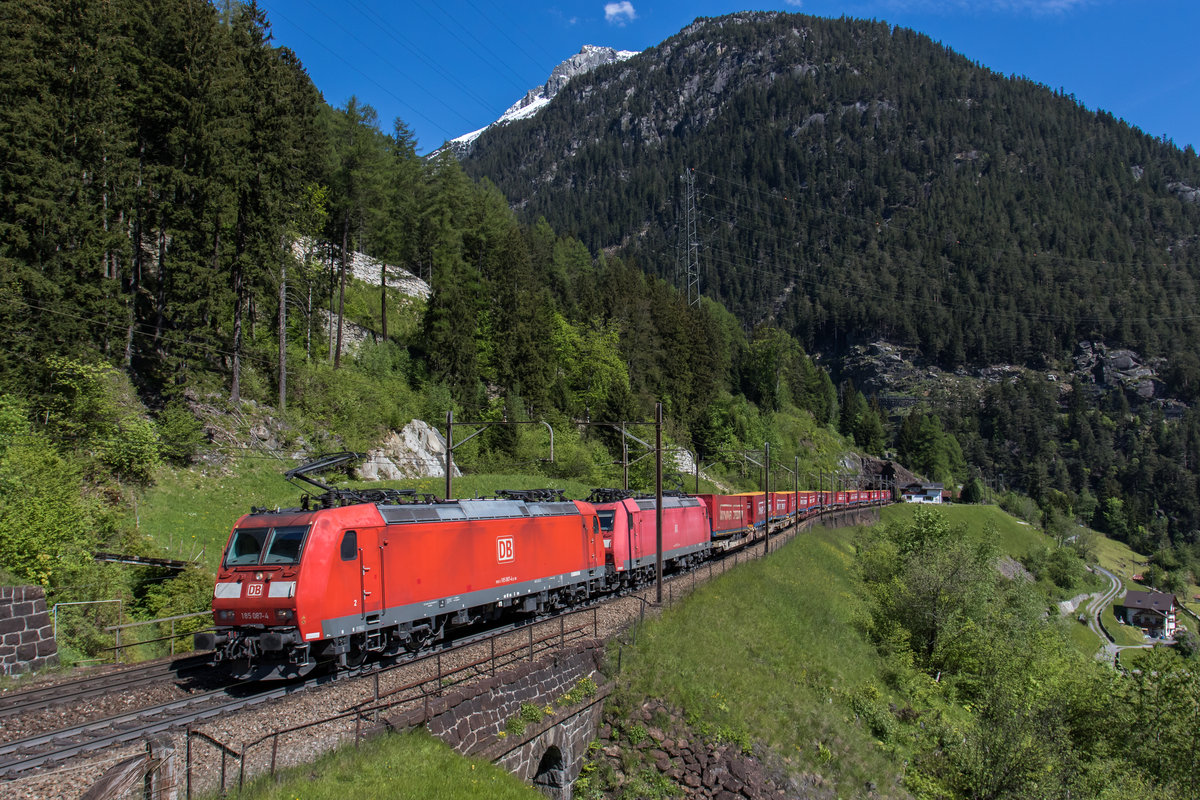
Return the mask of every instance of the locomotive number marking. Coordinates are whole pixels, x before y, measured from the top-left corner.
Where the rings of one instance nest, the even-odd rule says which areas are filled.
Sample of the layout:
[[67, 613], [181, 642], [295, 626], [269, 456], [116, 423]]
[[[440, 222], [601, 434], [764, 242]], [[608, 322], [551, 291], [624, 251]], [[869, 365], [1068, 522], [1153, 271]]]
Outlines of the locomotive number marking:
[[513, 537], [499, 537], [497, 540], [497, 551], [498, 561], [501, 563], [515, 561], [514, 541]]
[[247, 597], [261, 597], [263, 594], [264, 585], [260, 583], [255, 584], [249, 584], [247, 587]]

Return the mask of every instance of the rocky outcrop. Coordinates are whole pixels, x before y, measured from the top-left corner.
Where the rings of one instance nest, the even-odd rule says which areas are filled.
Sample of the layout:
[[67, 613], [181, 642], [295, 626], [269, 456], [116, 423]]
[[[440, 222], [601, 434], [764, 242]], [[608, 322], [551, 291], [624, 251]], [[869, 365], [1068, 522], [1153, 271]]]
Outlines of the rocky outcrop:
[[1123, 390], [1132, 395], [1147, 400], [1163, 395], [1163, 383], [1157, 379], [1157, 373], [1165, 364], [1165, 359], [1144, 359], [1135, 352], [1127, 349], [1109, 349], [1103, 342], [1079, 342], [1074, 360], [1074, 375], [1087, 383], [1093, 383], [1100, 387]]
[[[379, 447], [370, 451], [366, 460], [356, 473], [358, 479], [366, 481], [386, 481], [427, 477], [445, 477], [445, 438], [434, 428], [421, 420], [413, 420], [399, 432], [391, 432]], [[452, 464], [453, 476], [460, 476], [461, 472]]]
[[1007, 580], [1019, 580], [1030, 583], [1035, 582], [1035, 577], [1018, 561], [1010, 556], [1006, 555], [999, 558], [996, 564], [997, 569]]
[[1200, 204], [1200, 188], [1195, 188], [1179, 182], [1167, 183], [1166, 189], [1181, 200], [1187, 202]]
[[[429, 284], [404, 268], [383, 262], [362, 252], [351, 252], [347, 268], [350, 275], [355, 279], [378, 287], [386, 275], [388, 287], [413, 298], [426, 299], [432, 294]], [[329, 243], [319, 243], [307, 238], [301, 237], [292, 243], [292, 251], [295, 258], [304, 263], [327, 265], [341, 256], [335, 255], [341, 251]]]
[[594, 775], [605, 776], [609, 783], [607, 795], [616, 796], [633, 787], [640, 773], [648, 769], [674, 783], [686, 797], [716, 800], [754, 800], [769, 798], [802, 798], [814, 800], [832, 799], [838, 794], [825, 778], [815, 773], [792, 775], [765, 762], [766, 753], [734, 742], [714, 742], [698, 735], [686, 724], [682, 712], [659, 701], [647, 701], [627, 720], [609, 713], [600, 727], [598, 760], [605, 762], [605, 768], [594, 770]]
[[972, 390], [982, 385], [1016, 381], [1021, 376], [1036, 377], [1058, 386], [1058, 392], [1063, 396], [1070, 392], [1072, 383], [1077, 382], [1094, 398], [1108, 392], [1122, 392], [1130, 402], [1149, 403], [1161, 408], [1168, 417], [1180, 416], [1186, 409], [1183, 404], [1166, 396], [1166, 386], [1159, 377], [1166, 365], [1165, 359], [1144, 357], [1129, 349], [1111, 348], [1099, 341], [1080, 341], [1071, 360], [1037, 370], [1018, 365], [1000, 364], [971, 368], [961, 367], [950, 374], [925, 360], [915, 348], [876, 341], [852, 347], [843, 360], [842, 370], [867, 397], [876, 397], [886, 409], [904, 408], [936, 395], [948, 396]]
[[589, 72], [604, 64], [624, 60], [636, 54], [630, 51], [618, 51], [613, 48], [584, 45], [580, 52], [572, 56], [555, 67], [545, 84], [532, 90], [523, 98], [511, 107], [505, 114], [511, 114], [534, 103], [540, 98], [551, 99], [566, 85], [569, 80], [577, 75]]
[[[362, 343], [369, 339], [373, 341], [377, 338], [376, 332], [372, 330], [345, 319], [342, 323], [341, 355], [345, 356], [354, 353]], [[321, 308], [316, 312], [316, 317], [320, 324], [321, 335], [327, 341], [321, 342], [319, 337], [314, 335], [314, 349], [324, 346], [328, 347], [331, 355], [336, 342], [338, 319], [338, 315]]]

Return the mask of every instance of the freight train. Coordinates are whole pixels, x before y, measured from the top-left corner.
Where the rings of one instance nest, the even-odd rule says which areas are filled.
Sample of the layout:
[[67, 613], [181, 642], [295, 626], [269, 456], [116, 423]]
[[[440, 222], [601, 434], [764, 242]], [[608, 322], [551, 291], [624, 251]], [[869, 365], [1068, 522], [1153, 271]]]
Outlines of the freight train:
[[[400, 490], [331, 490], [313, 502], [307, 494], [301, 508], [282, 510], [254, 509], [236, 521], [222, 556], [212, 597], [215, 628], [195, 634], [195, 649], [209, 652], [235, 676], [249, 681], [303, 676], [319, 667], [356, 668], [372, 655], [391, 656], [419, 651], [466, 627], [555, 613], [646, 585], [656, 577], [657, 500], [617, 490], [598, 490], [587, 501], [567, 500], [558, 491], [504, 492], [494, 499], [443, 500]], [[799, 491], [764, 493], [686, 495], [674, 492], [662, 498], [664, 572], [688, 569], [718, 554], [759, 541], [770, 531], [824, 511], [886, 502], [891, 497], [885, 491]]]

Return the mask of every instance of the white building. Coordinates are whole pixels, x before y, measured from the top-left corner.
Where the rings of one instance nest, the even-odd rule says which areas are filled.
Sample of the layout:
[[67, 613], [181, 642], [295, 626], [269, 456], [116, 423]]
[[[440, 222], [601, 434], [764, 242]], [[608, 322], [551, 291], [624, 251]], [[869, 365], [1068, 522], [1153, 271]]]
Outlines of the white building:
[[923, 484], [913, 483], [902, 488], [902, 497], [904, 502], [915, 503], [921, 503], [942, 504], [944, 488], [942, 484], [938, 483]]

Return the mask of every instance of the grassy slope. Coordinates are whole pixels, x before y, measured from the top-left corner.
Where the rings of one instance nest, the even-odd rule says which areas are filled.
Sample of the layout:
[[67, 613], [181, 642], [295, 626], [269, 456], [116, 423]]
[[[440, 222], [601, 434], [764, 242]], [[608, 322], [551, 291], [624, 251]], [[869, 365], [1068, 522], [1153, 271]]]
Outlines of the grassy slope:
[[848, 531], [819, 529], [802, 535], [765, 561], [753, 562], [698, 589], [693, 597], [643, 629], [621, 680], [633, 703], [640, 697], [662, 697], [682, 707], [687, 713], [731, 737], [747, 736], [767, 744], [793, 771], [819, 771], [850, 787], [875, 779], [883, 788], [895, 783], [879, 777], [898, 773], [898, 764], [877, 748], [869, 732], [847, 722], [847, 698], [869, 683], [877, 683], [880, 665], [874, 650], [858, 633], [860, 601], [856, 593]]
[[499, 800], [537, 800], [543, 797], [537, 790], [488, 762], [460, 757], [444, 743], [423, 732], [384, 735], [357, 748], [348, 746], [323, 757], [313, 764], [286, 772], [277, 780], [266, 777], [252, 783], [239, 794], [245, 800], [344, 800], [348, 797], [363, 798], [392, 798], [396, 800], [457, 800], [461, 798], [495, 798]]
[[[890, 791], [905, 755], [902, 735], [885, 748], [855, 719], [851, 698], [883, 690], [882, 702], [905, 705], [906, 697], [888, 696], [880, 659], [858, 631], [860, 602], [852, 561], [852, 530], [816, 530], [802, 535], [765, 562], [754, 562], [699, 589], [693, 598], [644, 628], [632, 655], [625, 654], [624, 703], [637, 704], [644, 697], [666, 698], [711, 728], [735, 736], [746, 735], [769, 746], [792, 771], [818, 772], [843, 787], [856, 787], [873, 780], [883, 792]], [[1001, 552], [1018, 555], [1046, 544], [1044, 535], [992, 506], [946, 506], [941, 509], [952, 524], [964, 523], [972, 536], [992, 527]], [[1062, 623], [1065, 632], [1084, 653], [1094, 653], [1098, 645], [1095, 635], [1069, 618]], [[901, 505], [884, 510], [884, 521], [910, 519], [915, 507]]]
[[[994, 526], [996, 534], [996, 546], [1001, 552], [1016, 557], [1038, 547], [1044, 547], [1049, 540], [1035, 528], [1016, 519], [995, 506], [944, 505], [939, 508], [951, 525], [966, 524], [968, 531], [981, 536], [986, 525]], [[920, 505], [912, 504], [898, 504], [885, 509], [883, 521], [896, 520], [909, 522]]]

